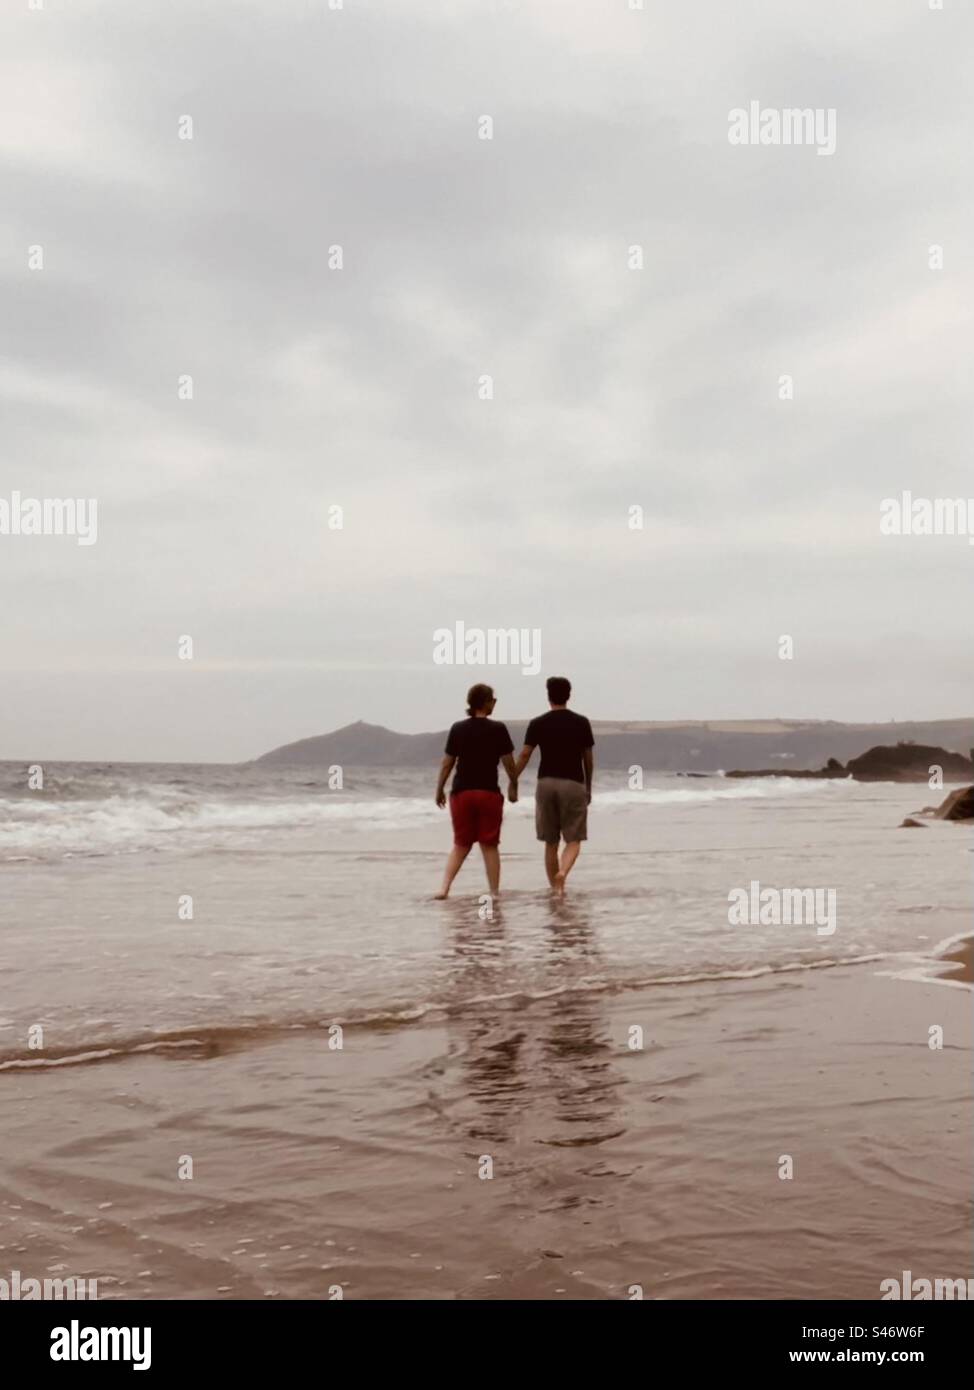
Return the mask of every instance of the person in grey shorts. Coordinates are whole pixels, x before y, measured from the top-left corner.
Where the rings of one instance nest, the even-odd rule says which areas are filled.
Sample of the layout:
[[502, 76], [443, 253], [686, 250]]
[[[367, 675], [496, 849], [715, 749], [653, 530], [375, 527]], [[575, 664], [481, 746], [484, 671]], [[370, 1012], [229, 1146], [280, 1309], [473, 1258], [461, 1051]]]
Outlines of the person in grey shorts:
[[[551, 677], [546, 681], [550, 712], [532, 720], [527, 728], [524, 746], [515, 765], [515, 779], [524, 770], [536, 747], [540, 747], [541, 759], [536, 790], [536, 837], [545, 843], [545, 868], [551, 888], [560, 895], [564, 892], [565, 882], [580, 853], [582, 843], [587, 837], [587, 810], [591, 799], [594, 738], [589, 720], [569, 710], [567, 706], [571, 693], [571, 683], [564, 677]], [[559, 842], [565, 842], [559, 858]]]

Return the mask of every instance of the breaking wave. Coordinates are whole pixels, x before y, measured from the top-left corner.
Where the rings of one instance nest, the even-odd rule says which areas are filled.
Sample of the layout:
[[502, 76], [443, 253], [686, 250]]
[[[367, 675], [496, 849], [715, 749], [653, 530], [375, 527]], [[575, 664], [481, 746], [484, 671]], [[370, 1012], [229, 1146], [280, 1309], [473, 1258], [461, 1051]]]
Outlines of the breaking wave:
[[[135, 785], [100, 796], [82, 796], [76, 780], [42, 794], [0, 798], [0, 860], [10, 861], [126, 853], [169, 848], [259, 847], [263, 837], [275, 832], [362, 827], [392, 832], [442, 820], [431, 795], [366, 795], [322, 788], [315, 795], [253, 796], [253, 787], [241, 788], [242, 797], [199, 798], [177, 783]], [[702, 806], [713, 802], [788, 797], [812, 793], [831, 794], [850, 783], [805, 781], [776, 778], [728, 783], [717, 777], [707, 786], [666, 787], [596, 792], [595, 806], [611, 813], [649, 806]]]
[[113, 796], [96, 800], [0, 800], [0, 856], [4, 858], [104, 854], [164, 847], [173, 840], [205, 847], [235, 842], [243, 835], [360, 823], [387, 829], [432, 819], [439, 814], [431, 801], [393, 797], [364, 800], [345, 799], [337, 790], [312, 799], [243, 802], [124, 796]]

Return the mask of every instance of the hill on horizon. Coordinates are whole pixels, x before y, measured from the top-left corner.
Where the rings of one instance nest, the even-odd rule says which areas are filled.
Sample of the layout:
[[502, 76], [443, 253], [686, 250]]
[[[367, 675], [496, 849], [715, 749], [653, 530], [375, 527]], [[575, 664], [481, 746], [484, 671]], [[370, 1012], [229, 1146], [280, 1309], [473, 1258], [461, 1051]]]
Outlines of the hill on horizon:
[[[967, 756], [974, 743], [974, 717], [947, 720], [868, 723], [799, 720], [629, 721], [591, 720], [597, 741], [596, 765], [611, 769], [624, 769], [636, 764], [647, 770], [713, 772], [735, 768], [766, 768], [780, 765], [782, 772], [820, 768], [831, 756], [844, 763], [874, 746], [906, 741], [932, 745]], [[447, 729], [417, 734], [399, 733], [380, 725], [357, 721], [336, 730], [283, 745], [252, 760], [259, 765], [408, 767], [431, 766], [442, 755]], [[515, 745], [519, 749], [528, 723], [527, 719], [505, 719]]]

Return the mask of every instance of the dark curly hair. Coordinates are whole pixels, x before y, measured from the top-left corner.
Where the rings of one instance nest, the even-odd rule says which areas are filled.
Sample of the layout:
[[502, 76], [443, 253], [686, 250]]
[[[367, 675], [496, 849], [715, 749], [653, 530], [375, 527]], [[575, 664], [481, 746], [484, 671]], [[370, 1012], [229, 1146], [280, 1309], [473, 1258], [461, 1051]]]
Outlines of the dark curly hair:
[[494, 692], [491, 686], [484, 684], [475, 684], [467, 691], [467, 716], [472, 716], [477, 712], [486, 708], [489, 703], [494, 699]]

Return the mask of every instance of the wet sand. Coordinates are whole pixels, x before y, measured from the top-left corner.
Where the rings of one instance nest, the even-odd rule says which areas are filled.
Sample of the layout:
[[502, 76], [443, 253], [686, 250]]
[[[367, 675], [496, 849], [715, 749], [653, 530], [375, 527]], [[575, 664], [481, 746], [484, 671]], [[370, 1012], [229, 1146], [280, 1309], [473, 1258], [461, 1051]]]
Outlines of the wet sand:
[[[444, 1021], [346, 1031], [339, 1052], [323, 1030], [175, 1056], [143, 1055], [2, 1077], [5, 1158], [0, 1185], [0, 1268], [98, 1278], [99, 1297], [218, 1298], [372, 1298], [630, 1298], [637, 1286], [647, 1298], [880, 1298], [880, 1281], [911, 1269], [915, 1276], [972, 1276], [972, 995], [953, 969], [943, 980], [894, 977], [863, 965], [731, 981], [569, 995], [458, 1010]], [[934, 1025], [944, 1028], [943, 1049], [927, 1046]], [[185, 1155], [194, 1161], [191, 1181], [176, 1176]], [[784, 1155], [793, 1159], [794, 1178], [778, 1177]], [[643, 1029], [642, 1049], [629, 1048], [633, 1028]], [[961, 953], [970, 979], [970, 942]]]

